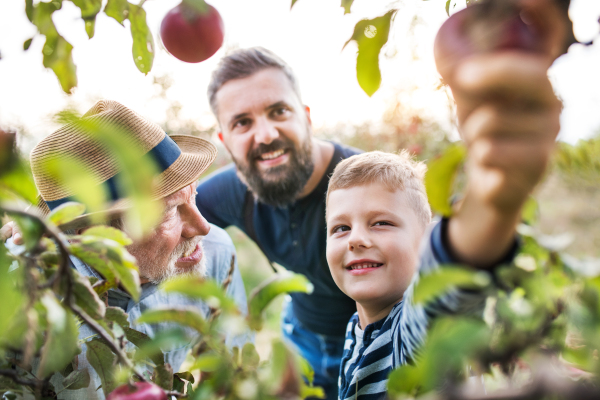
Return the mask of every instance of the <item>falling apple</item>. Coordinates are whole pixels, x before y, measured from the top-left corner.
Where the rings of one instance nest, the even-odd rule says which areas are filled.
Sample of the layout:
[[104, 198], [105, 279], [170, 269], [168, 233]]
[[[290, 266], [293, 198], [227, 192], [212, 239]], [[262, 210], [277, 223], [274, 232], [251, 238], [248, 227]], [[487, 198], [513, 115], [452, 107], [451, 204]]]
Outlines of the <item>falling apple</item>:
[[220, 15], [216, 9], [202, 0], [184, 0], [183, 2], [169, 11], [161, 23], [160, 34], [163, 43], [168, 52], [182, 61], [190, 63], [198, 63], [209, 58], [222, 46], [224, 37], [224, 26]]
[[117, 388], [108, 395], [107, 400], [167, 400], [167, 395], [161, 387], [149, 382], [136, 382], [131, 385], [127, 384], [121, 386]]

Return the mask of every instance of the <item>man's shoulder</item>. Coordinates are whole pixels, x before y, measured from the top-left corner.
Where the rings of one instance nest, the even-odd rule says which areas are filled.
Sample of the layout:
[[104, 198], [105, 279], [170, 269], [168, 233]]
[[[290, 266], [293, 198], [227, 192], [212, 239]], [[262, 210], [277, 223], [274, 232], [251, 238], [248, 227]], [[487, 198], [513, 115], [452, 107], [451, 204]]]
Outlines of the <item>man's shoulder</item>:
[[341, 161], [341, 159], [345, 159], [350, 157], [354, 155], [364, 153], [364, 151], [351, 146], [332, 141], [331, 143], [334, 145], [335, 152], [339, 154], [340, 159], [339, 161]]

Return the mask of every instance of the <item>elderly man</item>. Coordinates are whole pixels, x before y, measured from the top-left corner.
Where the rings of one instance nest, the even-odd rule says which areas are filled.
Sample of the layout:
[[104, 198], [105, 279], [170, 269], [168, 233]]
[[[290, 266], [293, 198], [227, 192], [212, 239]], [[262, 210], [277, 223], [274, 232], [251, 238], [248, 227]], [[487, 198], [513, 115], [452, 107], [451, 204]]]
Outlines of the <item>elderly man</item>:
[[[126, 140], [154, 159], [159, 169], [158, 184], [154, 191], [154, 198], [163, 202], [164, 210], [161, 220], [148, 236], [128, 246], [127, 250], [137, 259], [142, 286], [140, 300], [136, 303], [127, 292], [117, 289], [108, 291], [108, 305], [121, 308], [127, 313], [131, 327], [152, 337], [164, 330], [174, 328], [169, 324], [136, 324], [136, 320], [144, 310], [159, 306], [192, 307], [204, 315], [209, 313], [207, 304], [178, 295], [166, 294], [158, 290], [157, 284], [170, 277], [185, 274], [196, 274], [223, 282], [227, 277], [235, 250], [230, 238], [222, 229], [210, 225], [199, 212], [195, 203], [195, 184], [199, 177], [216, 157], [216, 147], [208, 141], [190, 136], [167, 136], [161, 128], [114, 101], [100, 101], [77, 122], [63, 127], [42, 140], [32, 151], [31, 163], [35, 181], [41, 196], [40, 207], [44, 214], [73, 198], [67, 187], [52, 180], [44, 171], [44, 164], [51, 158], [59, 161], [66, 157], [79, 159], [83, 167], [98, 177], [112, 198], [111, 206], [101, 212], [103, 218], [116, 226], [121, 226], [120, 213], [127, 208], [127, 199], [122, 199], [118, 192], [119, 172], [112, 154], [106, 152], [84, 132], [86, 124], [92, 124], [102, 130], [115, 126], [128, 136]], [[95, 391], [101, 384], [99, 377], [89, 368], [92, 381], [87, 389], [61, 392], [61, 398], [103, 398], [102, 391]], [[247, 312], [246, 297], [240, 274], [236, 267], [227, 291], [235, 300], [242, 314]], [[189, 343], [165, 352], [166, 360], [177, 372], [197, 338], [190, 335]], [[100, 277], [96, 271], [76, 258], [72, 258], [74, 268], [83, 275]], [[90, 223], [91, 214], [86, 214], [71, 222], [77, 233], [83, 232]], [[95, 334], [88, 325], [81, 325], [79, 337], [84, 341]], [[241, 346], [246, 339], [245, 334], [226, 338], [229, 344]], [[78, 361], [79, 368], [88, 366], [85, 345]], [[60, 391], [60, 378], [53, 382]]]

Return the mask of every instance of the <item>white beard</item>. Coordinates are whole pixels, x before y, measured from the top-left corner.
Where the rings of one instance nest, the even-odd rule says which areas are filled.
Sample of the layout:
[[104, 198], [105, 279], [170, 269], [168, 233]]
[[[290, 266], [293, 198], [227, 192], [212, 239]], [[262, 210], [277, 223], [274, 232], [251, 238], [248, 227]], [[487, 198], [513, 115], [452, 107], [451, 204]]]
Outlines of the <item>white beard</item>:
[[[206, 265], [204, 249], [202, 247], [202, 243], [197, 241], [190, 241], [179, 244], [173, 251], [170, 256], [166, 266], [158, 265], [153, 262], [155, 260], [145, 260], [143, 268], [141, 260], [138, 260], [140, 265], [140, 274], [142, 278], [148, 279], [151, 283], [158, 284], [175, 277], [194, 276], [205, 277], [206, 273]], [[200, 261], [191, 268], [185, 271], [178, 270], [175, 265], [178, 259], [183, 255], [194, 250], [199, 242], [202, 249], [202, 257]]]

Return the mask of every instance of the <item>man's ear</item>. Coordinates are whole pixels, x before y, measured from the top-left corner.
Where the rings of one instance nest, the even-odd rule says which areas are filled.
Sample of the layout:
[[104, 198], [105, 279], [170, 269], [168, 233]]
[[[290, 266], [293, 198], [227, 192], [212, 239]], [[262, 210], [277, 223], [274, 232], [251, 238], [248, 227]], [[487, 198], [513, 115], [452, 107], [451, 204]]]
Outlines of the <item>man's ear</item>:
[[223, 143], [224, 141], [222, 132], [219, 132], [218, 135], [219, 140]]
[[307, 119], [308, 122], [311, 127], [312, 127], [312, 122], [310, 114], [310, 107], [306, 105], [304, 105], [305, 112]]

